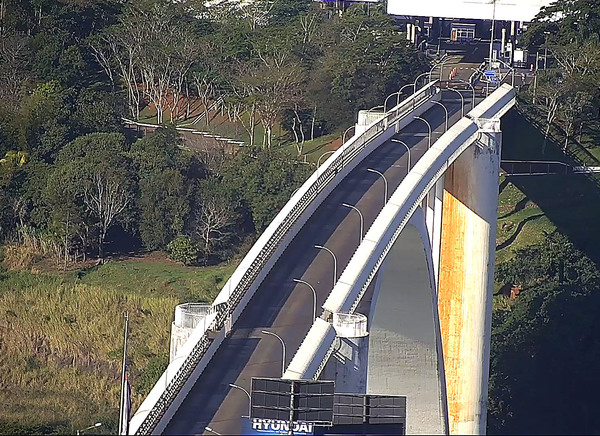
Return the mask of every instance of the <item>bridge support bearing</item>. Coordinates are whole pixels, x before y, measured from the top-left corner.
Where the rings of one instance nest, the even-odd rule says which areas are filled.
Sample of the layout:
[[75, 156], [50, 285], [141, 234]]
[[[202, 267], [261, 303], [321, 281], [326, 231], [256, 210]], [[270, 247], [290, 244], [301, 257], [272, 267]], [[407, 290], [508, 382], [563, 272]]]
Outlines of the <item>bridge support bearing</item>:
[[494, 129], [480, 129], [480, 140], [464, 152], [446, 172], [442, 229], [442, 236], [438, 302], [447, 387], [450, 434], [484, 434], [486, 429], [487, 397], [488, 385], [493, 275], [494, 270], [499, 166], [501, 136], [498, 123]]

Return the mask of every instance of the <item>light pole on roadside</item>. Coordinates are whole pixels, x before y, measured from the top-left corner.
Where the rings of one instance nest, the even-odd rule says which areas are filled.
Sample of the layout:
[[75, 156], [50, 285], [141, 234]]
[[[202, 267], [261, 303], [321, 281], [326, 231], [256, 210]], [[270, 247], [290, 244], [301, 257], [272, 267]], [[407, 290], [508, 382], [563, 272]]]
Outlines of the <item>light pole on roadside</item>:
[[264, 330], [261, 330], [261, 333], [268, 335], [270, 335], [276, 337], [280, 342], [282, 346], [282, 377], [285, 372], [286, 352], [286, 347], [284, 342], [282, 338], [278, 335], [272, 332]]
[[313, 296], [313, 323], [316, 318], [317, 302], [317, 297], [316, 292], [314, 288], [311, 284], [306, 281], [299, 279], [293, 279], [294, 282], [303, 284], [309, 287], [312, 292]]
[[342, 145], [343, 144], [345, 144], [346, 140], [346, 135], [351, 129], [355, 129], [356, 126], [354, 125], [352, 125], [344, 131], [342, 139], [343, 139]]
[[334, 288], [337, 281], [337, 259], [333, 251], [326, 247], [321, 245], [315, 245], [314, 247], [318, 249], [321, 249], [327, 251], [332, 256], [334, 263], [334, 275], [333, 286]]
[[449, 117], [447, 108], [440, 102], [432, 100], [432, 103], [436, 104], [442, 107], [445, 113], [445, 131], [449, 130], [448, 129], [448, 119]]
[[423, 118], [418, 116], [414, 116], [413, 118], [419, 120], [423, 122], [427, 125], [428, 129], [428, 151], [431, 146], [432, 129], [430, 124], [427, 120]]
[[[408, 87], [413, 87], [413, 85], [412, 83], [408, 83], [408, 84], [403, 85], [399, 90], [397, 94], [397, 105], [399, 104], [400, 100], [400, 96], [403, 90]], [[413, 95], [414, 93], [414, 88], [413, 90]]]
[[248, 406], [248, 418], [250, 418], [251, 412], [251, 396], [249, 392], [244, 388], [238, 385], [231, 383], [229, 383], [229, 386], [238, 390], [240, 390], [244, 392], [248, 398], [249, 403]]
[[384, 205], [387, 204], [388, 194], [388, 183], [386, 178], [384, 174], [377, 170], [368, 167], [367, 171], [374, 173], [378, 175], [383, 179], [384, 183]]
[[222, 434], [212, 429], [211, 427], [205, 426], [205, 430], [218, 436], [222, 436], [220, 435]]
[[458, 90], [451, 88], [447, 88], [447, 90], [457, 93], [460, 97], [461, 101], [461, 118], [464, 117], [464, 96]]
[[489, 48], [489, 65], [488, 69], [492, 71], [492, 64], [493, 46], [494, 38], [495, 22], [496, 0], [490, 0], [493, 5], [492, 19], [491, 28], [490, 47]]
[[470, 83], [464, 80], [460, 79], [454, 79], [457, 81], [461, 83], [464, 83], [470, 87], [472, 92], [472, 100], [471, 109], [473, 109], [475, 105], [475, 91], [474, 86]]
[[333, 153], [337, 150], [329, 150], [331, 151], [327, 151], [322, 154], [321, 155], [318, 159], [317, 164], [317, 168], [320, 167], [321, 159], [325, 156]]
[[363, 215], [360, 210], [356, 207], [346, 203], [342, 203], [341, 205], [348, 208], [355, 210], [359, 215], [360, 219], [360, 239], [358, 240], [362, 241], [364, 234], [363, 236], [364, 230], [364, 219]]
[[84, 434], [82, 433], [88, 430], [102, 426], [102, 423], [100, 422], [95, 423], [95, 424], [83, 429], [79, 430], [76, 431], [76, 434], [79, 435]]
[[410, 171], [411, 165], [411, 160], [410, 149], [407, 144], [403, 141], [393, 138], [390, 140], [393, 142], [399, 143], [405, 147], [407, 151], [408, 157], [408, 172]]
[[429, 73], [431, 72], [424, 72], [417, 76], [413, 84], [414, 93], [416, 93], [416, 89], [417, 83], [419, 79], [420, 78], [425, 75], [431, 74]]

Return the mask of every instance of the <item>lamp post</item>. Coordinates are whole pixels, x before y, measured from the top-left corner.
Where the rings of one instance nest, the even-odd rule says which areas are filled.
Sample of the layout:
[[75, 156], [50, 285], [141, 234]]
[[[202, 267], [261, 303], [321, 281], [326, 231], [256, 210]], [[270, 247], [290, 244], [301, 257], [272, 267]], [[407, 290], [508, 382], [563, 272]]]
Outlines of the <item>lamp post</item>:
[[216, 435], [221, 436], [221, 433], [217, 432], [210, 427], [206, 426], [205, 429], [207, 431]]
[[346, 139], [346, 134], [347, 134], [349, 130], [353, 129], [357, 126], [353, 125], [351, 126], [344, 131], [342, 139], [343, 139], [342, 145], [343, 143], [344, 145], [346, 141], [345, 137]]
[[313, 296], [313, 316], [312, 320], [314, 321], [316, 319], [317, 301], [317, 297], [316, 292], [313, 286], [309, 283], [303, 280], [299, 279], [293, 279], [294, 282], [303, 284], [307, 286], [311, 289]]
[[464, 99], [463, 95], [459, 91], [452, 88], [447, 88], [447, 90], [457, 93], [460, 97], [461, 101], [461, 118], [464, 117]]
[[424, 72], [426, 73], [421, 73], [421, 74], [417, 76], [413, 84], [414, 93], [416, 93], [416, 86], [419, 78], [423, 77], [422, 76], [430, 74], [430, 72]]
[[376, 109], [380, 109], [380, 108], [385, 110], [384, 106], [380, 105], [372, 107], [368, 111], [367, 109], [367, 113], [369, 113], [374, 110]]
[[317, 164], [317, 169], [320, 166], [321, 160], [326, 155], [334, 153], [337, 150], [329, 150], [331, 151], [327, 151], [322, 154], [321, 155], [318, 159]]
[[413, 118], [424, 122], [427, 125], [428, 129], [428, 151], [431, 146], [431, 143], [432, 129], [430, 124], [427, 120], [423, 118], [418, 116], [414, 116]]
[[436, 104], [442, 107], [445, 113], [445, 131], [449, 130], [448, 129], [448, 119], [449, 117], [447, 108], [440, 102], [432, 100], [432, 103]]
[[[387, 101], [394, 95], [398, 95], [399, 94], [399, 90], [398, 92], [391, 93], [391, 94], [387, 96], [384, 102], [383, 109], [384, 107], [384, 112], [386, 112], [387, 105]], [[397, 101], [399, 100], [399, 97], [398, 96]]]
[[363, 238], [364, 228], [364, 219], [363, 215], [360, 210], [356, 207], [348, 204], [346, 203], [342, 203], [341, 205], [348, 208], [355, 210], [359, 215], [360, 219], [360, 240], [361, 242]]
[[285, 343], [284, 342], [282, 338], [278, 335], [272, 332], [264, 330], [261, 330], [261, 333], [268, 335], [270, 335], [276, 337], [280, 342], [282, 346], [282, 377], [285, 372], [286, 351]]
[[454, 79], [460, 83], [464, 83], [470, 87], [472, 91], [472, 102], [471, 109], [473, 109], [475, 105], [475, 91], [474, 86], [470, 83], [464, 80], [460, 79]]
[[407, 150], [408, 158], [408, 172], [410, 171], [411, 165], [411, 160], [410, 149], [406, 143], [400, 140], [393, 138], [390, 141], [402, 144], [406, 149]]
[[378, 175], [383, 179], [384, 183], [384, 205], [387, 204], [388, 194], [388, 183], [386, 178], [383, 173], [377, 170], [368, 167], [367, 171], [374, 173]]
[[248, 406], [248, 418], [250, 418], [251, 412], [251, 396], [249, 392], [244, 388], [238, 385], [231, 383], [229, 383], [229, 386], [236, 389], [240, 390], [244, 392], [248, 398], [249, 403]]
[[547, 58], [548, 48], [547, 43], [548, 35], [551, 33], [548, 31], [544, 31], [545, 38], [545, 42], [544, 63], [544, 68], [542, 69], [546, 70], [547, 66]]
[[102, 423], [100, 422], [98, 422], [86, 428], [81, 430], [77, 430], [76, 433], [78, 435], [84, 434], [83, 433], [83, 432], [88, 430], [102, 426]]
[[489, 68], [487, 69], [491, 70], [492, 68], [493, 43], [494, 39], [495, 21], [496, 0], [490, 0], [493, 5], [492, 21], [491, 30], [490, 44], [489, 53]]
[[332, 257], [334, 262], [334, 276], [333, 285], [335, 288], [335, 285], [337, 281], [337, 259], [333, 251], [326, 247], [321, 245], [314, 245], [315, 248], [324, 250], [331, 254]]
[[[408, 83], [408, 84], [403, 85], [399, 90], [397, 94], [397, 105], [399, 104], [400, 100], [400, 96], [403, 90], [408, 87], [413, 87], [413, 85], [412, 83]], [[413, 95], [414, 93], [414, 88], [413, 90]]]

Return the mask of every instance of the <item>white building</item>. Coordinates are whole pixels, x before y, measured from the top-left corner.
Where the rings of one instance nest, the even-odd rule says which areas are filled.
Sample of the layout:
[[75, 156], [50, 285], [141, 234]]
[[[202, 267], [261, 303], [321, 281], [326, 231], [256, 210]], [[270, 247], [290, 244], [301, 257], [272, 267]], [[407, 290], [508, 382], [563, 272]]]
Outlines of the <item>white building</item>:
[[548, 6], [556, 0], [429, 0], [387, 0], [387, 14], [401, 16], [434, 17], [487, 20], [493, 19], [502, 21], [529, 22], [539, 13], [542, 7]]

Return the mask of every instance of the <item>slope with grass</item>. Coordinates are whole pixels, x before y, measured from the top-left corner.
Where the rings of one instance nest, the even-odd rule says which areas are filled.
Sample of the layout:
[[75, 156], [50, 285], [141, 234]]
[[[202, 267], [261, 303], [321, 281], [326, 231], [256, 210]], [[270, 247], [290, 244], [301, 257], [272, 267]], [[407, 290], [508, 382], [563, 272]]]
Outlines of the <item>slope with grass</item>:
[[182, 301], [211, 301], [235, 267], [235, 263], [206, 267], [188, 267], [151, 257], [117, 261], [89, 269], [62, 273], [32, 273], [28, 271], [3, 271], [0, 275], [0, 427], [0, 433], [72, 433], [95, 422], [103, 422], [100, 431], [114, 433], [117, 426], [123, 327], [123, 312], [128, 311], [130, 315], [129, 370], [131, 375], [133, 408], [138, 407], [168, 363], [169, 336], [174, 307]]

